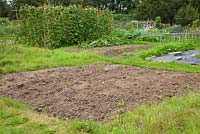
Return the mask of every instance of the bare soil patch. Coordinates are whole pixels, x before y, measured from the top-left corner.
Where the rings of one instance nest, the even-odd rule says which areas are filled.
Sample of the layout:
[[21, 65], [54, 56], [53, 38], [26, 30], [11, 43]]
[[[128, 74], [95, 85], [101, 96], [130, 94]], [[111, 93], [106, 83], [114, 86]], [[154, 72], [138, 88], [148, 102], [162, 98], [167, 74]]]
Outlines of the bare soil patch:
[[[118, 46], [104, 47], [99, 47], [87, 49], [92, 52], [96, 52], [105, 56], [112, 57], [116, 56], [114, 57], [122, 58], [126, 55], [132, 56], [136, 56], [138, 51], [143, 50], [149, 49], [152, 46], [148, 45], [122, 45]], [[70, 49], [66, 51], [75, 52], [79, 52], [85, 50], [83, 49], [79, 49], [75, 48], [77, 49]]]
[[[110, 120], [118, 114], [124, 113], [135, 108], [136, 106], [150, 102], [158, 102], [164, 98], [167, 98], [193, 90], [197, 91], [200, 87], [200, 74], [185, 73], [179, 72], [159, 70], [145, 69], [136, 67], [117, 65], [105, 65], [100, 64], [96, 65], [91, 65], [79, 67], [68, 67], [49, 69], [31, 72], [25, 72], [5, 75], [0, 77], [0, 96], [8, 97], [32, 105], [38, 112], [46, 112], [51, 116], [55, 116], [64, 119], [76, 119], [83, 120], [92, 119], [101, 122], [105, 122]], [[124, 102], [124, 106], [120, 108], [117, 104], [122, 101]]]

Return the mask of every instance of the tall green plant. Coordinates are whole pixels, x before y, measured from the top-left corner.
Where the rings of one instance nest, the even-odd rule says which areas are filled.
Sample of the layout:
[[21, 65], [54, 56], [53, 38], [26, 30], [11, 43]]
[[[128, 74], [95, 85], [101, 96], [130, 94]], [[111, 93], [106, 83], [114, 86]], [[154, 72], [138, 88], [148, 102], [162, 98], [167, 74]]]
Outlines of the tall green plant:
[[36, 45], [43, 47], [56, 48], [63, 46], [70, 45], [75, 45], [80, 43], [84, 41], [92, 41], [110, 33], [112, 25], [112, 13], [107, 10], [100, 10], [91, 7], [85, 8], [81, 6], [72, 6], [65, 7], [59, 6], [54, 7], [50, 6], [36, 8], [36, 7], [25, 6], [21, 8], [20, 12], [21, 28], [21, 32], [22, 40], [29, 43], [29, 44]]
[[156, 28], [161, 29], [161, 17], [159, 16], [157, 16], [155, 22], [155, 24]]

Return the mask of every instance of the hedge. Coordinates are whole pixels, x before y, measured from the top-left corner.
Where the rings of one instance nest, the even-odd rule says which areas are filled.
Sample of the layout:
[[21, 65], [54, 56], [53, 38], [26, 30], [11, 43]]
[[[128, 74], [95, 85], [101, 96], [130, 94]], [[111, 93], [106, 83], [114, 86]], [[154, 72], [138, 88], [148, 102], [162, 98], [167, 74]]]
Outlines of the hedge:
[[67, 7], [59, 6], [54, 7], [54, 6], [37, 7], [25, 6], [20, 9], [20, 24], [21, 28], [20, 33], [20, 39], [25, 42], [35, 46], [45, 47], [52, 48], [56, 48], [69, 45], [75, 45], [80, 43], [84, 41], [92, 41], [110, 33], [112, 29], [112, 21], [113, 21], [111, 12], [107, 10], [99, 10], [95, 8], [91, 7], [84, 8], [81, 6], [76, 6], [72, 5]]

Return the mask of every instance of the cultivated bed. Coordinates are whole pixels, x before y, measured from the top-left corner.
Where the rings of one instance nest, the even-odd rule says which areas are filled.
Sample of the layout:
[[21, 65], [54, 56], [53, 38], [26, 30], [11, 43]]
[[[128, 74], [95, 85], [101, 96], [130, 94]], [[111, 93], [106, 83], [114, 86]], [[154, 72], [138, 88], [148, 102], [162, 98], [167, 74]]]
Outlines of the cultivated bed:
[[18, 101], [27, 103], [34, 107], [38, 112], [46, 112], [51, 116], [56, 116], [63, 119], [76, 119], [85, 120], [89, 119], [96, 120], [100, 122], [105, 122], [111, 119], [118, 114], [126, 112], [136, 107], [137, 105], [149, 102], [157, 102], [165, 98], [171, 97], [177, 94], [181, 94], [193, 90], [199, 90], [200, 74], [195, 74], [160, 70], [144, 69], [135, 67], [116, 65], [105, 65], [99, 64], [97, 65], [91, 65], [80, 67], [69, 67], [49, 69], [31, 72], [26, 72], [11, 74], [0, 76], [0, 96], [4, 96], [18, 100]]

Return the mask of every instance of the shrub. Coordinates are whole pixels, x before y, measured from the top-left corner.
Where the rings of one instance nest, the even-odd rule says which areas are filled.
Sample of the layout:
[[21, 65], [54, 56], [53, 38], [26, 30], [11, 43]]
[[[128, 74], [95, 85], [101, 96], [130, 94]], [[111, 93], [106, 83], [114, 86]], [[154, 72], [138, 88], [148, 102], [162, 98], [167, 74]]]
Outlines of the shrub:
[[196, 9], [191, 6], [187, 6], [185, 7], [181, 7], [183, 8], [179, 9], [176, 15], [177, 24], [179, 24], [183, 26], [185, 26], [192, 23], [194, 20], [198, 19], [199, 16], [198, 9]]
[[157, 16], [155, 21], [155, 25], [157, 29], [161, 29], [161, 17], [159, 16]]
[[9, 36], [14, 36], [17, 32], [19, 27], [17, 22], [13, 20], [14, 21], [9, 21], [9, 19], [7, 18], [0, 18], [0, 36], [4, 36], [2, 37]]
[[142, 35], [138, 37], [135, 39], [139, 41], [150, 42], [159, 42], [160, 41], [160, 37], [158, 36], [144, 35]]
[[161, 23], [161, 29], [165, 29], [170, 27], [170, 24], [167, 24]]
[[200, 27], [200, 19], [195, 20], [193, 21], [192, 28], [195, 29], [199, 27]]
[[170, 52], [185, 51], [194, 49], [199, 47], [199, 44], [196, 42], [199, 42], [199, 40], [188, 40], [188, 41], [180, 43], [175, 43], [177, 44], [171, 43], [159, 45], [155, 47], [148, 50], [147, 50], [140, 52], [138, 57], [142, 59], [143, 59], [153, 56], [159, 56], [170, 53]]
[[84, 8], [80, 6], [72, 6], [65, 7], [59, 6], [54, 7], [50, 6], [36, 8], [36, 7], [25, 6], [21, 8], [20, 12], [21, 32], [22, 41], [24, 41], [30, 44], [39, 46], [44, 47], [52, 48], [56, 48], [67, 45], [72, 45], [79, 44], [84, 41], [90, 41], [98, 39], [104, 35], [108, 35], [111, 31], [112, 21], [112, 14], [107, 10], [98, 10], [92, 7]]

